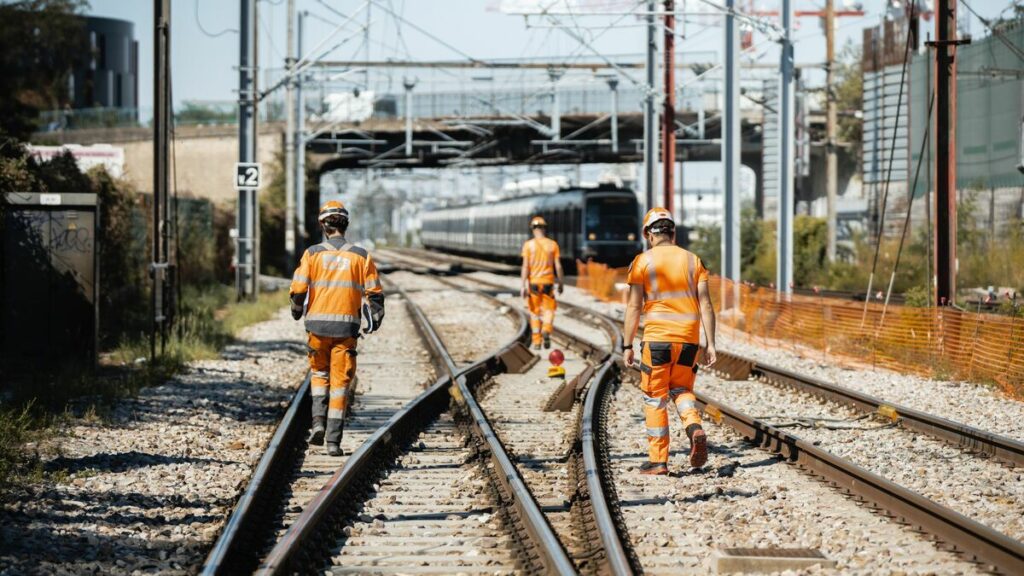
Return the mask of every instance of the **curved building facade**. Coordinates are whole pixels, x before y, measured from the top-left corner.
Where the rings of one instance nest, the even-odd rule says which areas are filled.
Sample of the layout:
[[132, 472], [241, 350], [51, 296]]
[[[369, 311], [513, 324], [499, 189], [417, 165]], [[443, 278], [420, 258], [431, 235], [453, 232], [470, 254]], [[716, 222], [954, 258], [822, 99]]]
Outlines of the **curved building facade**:
[[85, 17], [92, 53], [91, 57], [73, 71], [70, 89], [74, 108], [111, 108], [134, 109], [138, 108], [138, 73], [139, 55], [138, 44], [134, 36], [134, 23], [125, 20], [97, 17]]

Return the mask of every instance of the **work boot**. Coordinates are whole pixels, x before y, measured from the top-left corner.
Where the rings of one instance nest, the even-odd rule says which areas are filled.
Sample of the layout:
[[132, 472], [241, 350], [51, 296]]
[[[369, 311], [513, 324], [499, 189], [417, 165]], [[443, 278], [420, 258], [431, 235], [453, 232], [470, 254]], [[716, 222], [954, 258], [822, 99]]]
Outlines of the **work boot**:
[[690, 466], [694, 468], [701, 468], [707, 461], [707, 441], [706, 434], [700, 426], [695, 424], [688, 428], [688, 435], [691, 441]]
[[328, 443], [327, 446], [327, 451], [326, 449], [328, 455], [334, 457], [341, 457], [344, 453], [339, 444]]
[[551, 341], [550, 334], [545, 333], [543, 337], [543, 344], [545, 349], [550, 349], [551, 345]]
[[541, 348], [541, 343], [539, 342], [534, 342], [532, 348], [535, 350], [540, 350]]
[[640, 466], [640, 474], [645, 475], [668, 475], [668, 468], [666, 463], [648, 462]]
[[310, 445], [322, 445], [323, 443], [326, 430], [324, 423], [318, 420], [314, 420], [308, 441]]

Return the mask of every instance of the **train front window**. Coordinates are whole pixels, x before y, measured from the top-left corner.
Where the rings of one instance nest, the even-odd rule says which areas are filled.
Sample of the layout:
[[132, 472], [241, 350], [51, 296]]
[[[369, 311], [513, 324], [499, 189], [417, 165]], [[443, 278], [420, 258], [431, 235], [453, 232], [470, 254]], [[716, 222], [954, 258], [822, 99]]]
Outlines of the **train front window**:
[[616, 197], [588, 199], [586, 206], [585, 231], [587, 240], [594, 241], [631, 241], [637, 238], [639, 227], [635, 200], [628, 198]]

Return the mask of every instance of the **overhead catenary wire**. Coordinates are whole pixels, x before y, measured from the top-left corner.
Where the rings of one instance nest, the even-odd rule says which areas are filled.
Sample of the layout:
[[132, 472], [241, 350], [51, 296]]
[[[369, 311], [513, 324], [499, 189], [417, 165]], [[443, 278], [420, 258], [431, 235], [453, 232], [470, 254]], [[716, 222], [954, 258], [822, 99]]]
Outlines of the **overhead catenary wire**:
[[861, 325], [862, 329], [866, 321], [868, 308], [873, 287], [873, 282], [877, 268], [885, 222], [885, 215], [894, 162], [896, 143], [903, 103], [903, 99], [906, 83], [906, 76], [909, 60], [911, 41], [913, 36], [909, 23], [913, 21], [915, 14], [913, 1], [910, 6], [904, 53], [900, 77], [900, 84], [898, 93], [895, 124], [893, 129], [889, 153], [887, 173], [883, 188], [883, 192], [874, 253], [867, 291], [865, 297]]

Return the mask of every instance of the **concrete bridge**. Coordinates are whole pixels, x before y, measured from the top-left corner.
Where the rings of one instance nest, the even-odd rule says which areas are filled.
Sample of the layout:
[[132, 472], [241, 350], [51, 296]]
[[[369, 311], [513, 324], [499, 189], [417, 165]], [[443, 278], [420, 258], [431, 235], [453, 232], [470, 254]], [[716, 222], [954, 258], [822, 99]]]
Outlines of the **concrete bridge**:
[[[617, 163], [642, 161], [643, 118], [639, 113], [618, 114], [616, 134], [612, 134], [608, 115], [578, 114], [561, 116], [561, 138], [554, 139], [540, 130], [551, 125], [551, 117], [537, 115], [528, 117], [418, 118], [414, 120], [411, 146], [407, 146], [404, 119], [372, 118], [362, 123], [340, 124], [323, 130], [312, 125], [309, 131], [315, 135], [307, 145], [307, 163], [312, 179], [306, 189], [316, 191], [320, 174], [339, 169], [368, 169], [435, 168], [532, 164]], [[175, 174], [179, 193], [220, 202], [232, 202], [237, 196], [232, 184], [237, 153], [237, 126], [230, 125], [178, 127], [172, 155], [178, 163]], [[152, 133], [147, 127], [80, 130], [36, 134], [32, 141], [42, 144], [108, 144], [124, 148], [125, 178], [140, 192], [151, 192], [153, 160]], [[678, 155], [681, 161], [719, 160], [719, 121], [713, 112], [705, 122], [695, 113], [683, 112], [676, 119], [684, 128], [679, 138]], [[286, 128], [282, 122], [261, 123], [256, 154], [264, 166], [264, 182], [270, 182], [282, 167]], [[759, 196], [762, 170], [760, 117], [743, 118], [742, 160], [757, 176]], [[317, 197], [307, 198], [307, 205], [317, 205]]]

